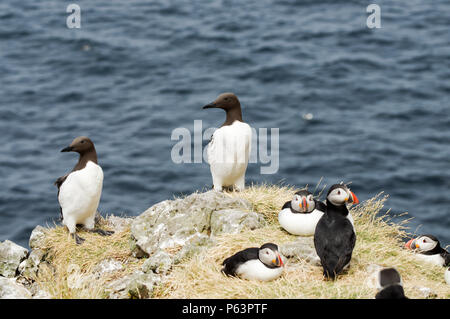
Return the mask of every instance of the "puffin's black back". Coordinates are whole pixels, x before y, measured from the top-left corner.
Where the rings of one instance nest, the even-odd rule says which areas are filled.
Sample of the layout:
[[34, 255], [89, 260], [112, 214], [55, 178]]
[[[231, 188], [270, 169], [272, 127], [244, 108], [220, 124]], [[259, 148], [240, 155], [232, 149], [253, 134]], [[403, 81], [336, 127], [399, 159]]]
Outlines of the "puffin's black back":
[[404, 294], [404, 290], [402, 286], [400, 285], [392, 285], [383, 289], [376, 294], [375, 299], [408, 299]]
[[232, 256], [225, 259], [222, 264], [224, 266], [222, 270], [222, 272], [228, 276], [234, 276], [236, 275], [236, 271], [239, 266], [249, 260], [256, 259], [260, 258], [259, 257], [259, 248], [253, 247], [252, 248], [248, 248], [241, 251], [240, 251]]
[[[314, 236], [314, 245], [321, 262], [325, 276], [334, 279], [350, 261], [356, 241], [356, 236], [351, 223], [340, 211], [344, 209], [347, 210], [346, 206], [341, 207], [337, 207], [327, 201], [326, 211], [317, 224]], [[332, 210], [337, 210], [340, 212], [336, 213]]]

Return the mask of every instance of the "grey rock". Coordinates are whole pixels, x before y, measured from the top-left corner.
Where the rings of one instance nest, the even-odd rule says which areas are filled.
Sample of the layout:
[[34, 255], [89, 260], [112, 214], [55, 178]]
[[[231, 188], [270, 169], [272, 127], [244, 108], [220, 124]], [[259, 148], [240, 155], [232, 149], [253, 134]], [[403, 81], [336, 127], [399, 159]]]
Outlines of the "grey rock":
[[423, 297], [424, 298], [429, 299], [433, 299], [437, 297], [437, 295], [431, 288], [418, 286], [414, 286], [413, 289], [414, 289], [420, 293]]
[[133, 218], [125, 217], [112, 216], [108, 216], [107, 221], [108, 225], [110, 225], [113, 229], [114, 232], [121, 232], [127, 229], [130, 225], [133, 220]]
[[21, 276], [26, 278], [29, 279], [33, 279], [36, 277], [39, 267], [40, 264], [44, 259], [46, 253], [44, 250], [40, 249], [35, 249], [30, 252], [30, 253], [27, 259], [23, 260], [19, 266], [18, 269]]
[[16, 244], [8, 240], [3, 241], [5, 242], [0, 243], [0, 275], [6, 277], [15, 277], [17, 269], [22, 261], [27, 257], [28, 253], [27, 249]]
[[104, 275], [105, 274], [114, 272], [120, 270], [122, 270], [124, 266], [123, 265], [120, 261], [113, 259], [105, 259], [98, 263], [93, 270], [93, 274], [96, 279], [97, 279]]
[[255, 212], [247, 212], [237, 209], [223, 209], [225, 210], [214, 211], [211, 216], [211, 235], [215, 236], [224, 233], [237, 234], [246, 229], [252, 230], [263, 227], [265, 225], [265, 221], [263, 216]]
[[17, 283], [15, 279], [14, 278], [10, 278], [0, 277], [0, 299], [30, 299], [32, 296], [30, 292], [22, 285]]
[[146, 299], [151, 297], [154, 287], [161, 282], [160, 277], [152, 273], [135, 272], [136, 273], [123, 277], [113, 282], [108, 285], [107, 290], [109, 293], [109, 298], [114, 299]]
[[159, 250], [174, 248], [183, 246], [198, 233], [202, 233], [207, 234], [210, 230], [210, 222], [211, 214], [215, 211], [233, 208], [250, 211], [252, 207], [248, 201], [230, 196], [222, 192], [208, 191], [210, 192], [192, 194], [183, 199], [167, 200], [156, 204], [134, 219], [131, 225], [132, 238], [136, 241], [136, 247], [140, 249], [150, 256], [155, 252]]
[[38, 226], [34, 228], [30, 236], [29, 243], [30, 248], [33, 249], [39, 248], [43, 248], [43, 242], [45, 238], [45, 228], [41, 226]]
[[172, 266], [173, 262], [173, 258], [166, 252], [161, 250], [156, 252], [150, 257], [145, 261], [141, 268], [144, 273], [147, 273], [154, 272], [158, 274], [167, 274], [170, 270]]
[[175, 254], [174, 259], [174, 264], [178, 264], [185, 259], [189, 258], [196, 254], [200, 253], [205, 248], [210, 246], [215, 242], [208, 235], [197, 233], [196, 235], [191, 237], [187, 242], [183, 248]]
[[317, 254], [314, 246], [313, 237], [298, 237], [295, 241], [281, 245], [280, 247], [280, 251], [285, 257], [292, 258], [298, 258], [307, 262], [313, 265], [320, 265], [320, 259]]

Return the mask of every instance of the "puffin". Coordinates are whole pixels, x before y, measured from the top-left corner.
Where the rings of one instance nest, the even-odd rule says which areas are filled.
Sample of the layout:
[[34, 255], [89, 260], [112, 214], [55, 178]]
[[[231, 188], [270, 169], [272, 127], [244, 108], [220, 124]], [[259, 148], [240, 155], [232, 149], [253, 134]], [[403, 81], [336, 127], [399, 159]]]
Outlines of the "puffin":
[[333, 184], [329, 190], [326, 199], [326, 211], [320, 219], [317, 224], [314, 235], [314, 244], [316, 252], [320, 259], [325, 279], [330, 279], [334, 280], [349, 264], [356, 241], [356, 233], [353, 226], [348, 217], [349, 213], [346, 204], [349, 203], [358, 204], [359, 200], [356, 196], [348, 187], [343, 184]]
[[450, 267], [448, 268], [447, 268], [444, 274], [444, 276], [446, 283], [450, 285]]
[[232, 93], [223, 93], [218, 96], [215, 101], [203, 106], [203, 109], [217, 108], [225, 110], [226, 114], [226, 120], [213, 134], [207, 148], [207, 155], [213, 182], [213, 187], [215, 191], [222, 191], [224, 187], [232, 187], [239, 192], [245, 188], [245, 175], [251, 150], [252, 131], [250, 126], [243, 121], [242, 114], [241, 105], [236, 95]]
[[61, 150], [61, 152], [74, 152], [79, 153], [79, 159], [72, 171], [65, 175], [58, 178], [55, 183], [58, 189], [57, 197], [60, 205], [60, 212], [62, 220], [62, 224], [66, 226], [71, 236], [78, 245], [82, 243], [86, 240], [76, 235], [77, 225], [81, 225], [88, 231], [97, 233], [104, 236], [112, 235], [114, 232], [94, 228], [95, 224], [95, 218], [101, 195], [103, 183], [103, 173], [102, 169], [98, 164], [96, 149], [92, 140], [85, 136], [81, 136], [74, 139], [69, 146]]
[[280, 277], [284, 268], [283, 257], [279, 252], [277, 245], [272, 243], [264, 243], [260, 248], [255, 247], [247, 248], [225, 259], [222, 264], [224, 266], [221, 271], [224, 274], [228, 276], [238, 277], [249, 280], [270, 281]]
[[313, 236], [317, 223], [324, 213], [326, 209], [326, 205], [322, 202], [315, 199], [312, 194], [307, 190], [300, 190], [294, 194], [293, 199], [285, 203], [278, 215], [278, 220], [281, 227], [291, 234], [302, 236]]
[[441, 247], [439, 240], [433, 235], [426, 234], [410, 240], [404, 245], [408, 249], [413, 250], [418, 253], [416, 255], [419, 259], [441, 266], [450, 266], [450, 254], [448, 251]]
[[384, 268], [378, 273], [377, 282], [378, 293], [376, 294], [375, 299], [409, 299], [404, 295], [403, 283], [399, 272], [394, 268]]

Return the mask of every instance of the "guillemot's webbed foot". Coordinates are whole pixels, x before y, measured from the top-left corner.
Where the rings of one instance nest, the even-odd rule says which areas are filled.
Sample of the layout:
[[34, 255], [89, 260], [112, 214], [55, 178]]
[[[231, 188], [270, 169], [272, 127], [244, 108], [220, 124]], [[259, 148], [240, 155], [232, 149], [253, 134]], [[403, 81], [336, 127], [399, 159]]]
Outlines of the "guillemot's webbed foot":
[[102, 236], [110, 236], [115, 233], [113, 232], [115, 231], [109, 231], [96, 228], [97, 229], [88, 230], [89, 232], [96, 233]]
[[75, 233], [73, 233], [72, 232], [71, 237], [75, 239], [77, 245], [81, 245], [85, 240], [84, 238], [80, 237]]

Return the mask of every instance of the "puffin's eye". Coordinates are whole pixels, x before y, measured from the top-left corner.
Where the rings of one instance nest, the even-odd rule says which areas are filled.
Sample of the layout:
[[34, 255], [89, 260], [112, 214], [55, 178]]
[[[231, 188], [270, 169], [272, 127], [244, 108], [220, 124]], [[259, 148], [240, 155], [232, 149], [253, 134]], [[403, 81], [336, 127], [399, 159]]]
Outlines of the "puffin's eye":
[[426, 239], [423, 239], [423, 242], [426, 243], [427, 242]]
[[341, 193], [339, 189], [337, 194], [340, 195]]

